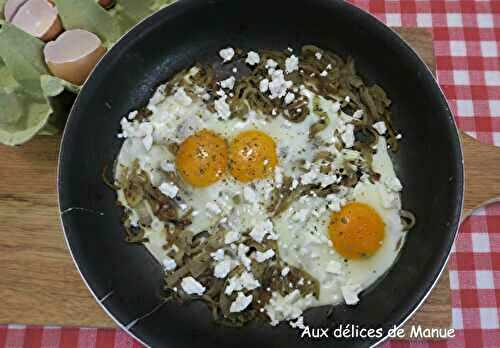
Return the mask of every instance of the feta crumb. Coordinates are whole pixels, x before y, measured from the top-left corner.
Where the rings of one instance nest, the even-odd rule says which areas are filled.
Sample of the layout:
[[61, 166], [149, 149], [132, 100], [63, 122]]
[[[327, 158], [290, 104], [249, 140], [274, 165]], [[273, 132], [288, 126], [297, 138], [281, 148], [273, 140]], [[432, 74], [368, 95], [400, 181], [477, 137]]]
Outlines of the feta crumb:
[[361, 291], [362, 290], [359, 285], [355, 284], [356, 285], [346, 285], [341, 287], [341, 291], [345, 301], [347, 305], [354, 305], [358, 303], [359, 301], [358, 295]]
[[326, 77], [328, 74], [329, 73], [325, 70], [323, 70], [320, 74], [321, 77]]
[[387, 130], [386, 126], [384, 122], [385, 121], [380, 121], [373, 124], [372, 127], [377, 130], [377, 132], [381, 135], [385, 134], [385, 133]]
[[268, 91], [269, 87], [269, 81], [266, 77], [266, 79], [261, 80], [259, 84], [259, 89], [261, 93], [264, 93]]
[[229, 89], [229, 90], [233, 89], [236, 80], [234, 76], [232, 76], [224, 80], [220, 81], [220, 86], [223, 88]]
[[328, 273], [337, 274], [341, 274], [342, 272], [341, 266], [340, 262], [333, 260], [332, 260], [327, 264], [326, 269], [326, 270]]
[[298, 328], [303, 330], [307, 328], [306, 327], [303, 320], [304, 320], [303, 316], [299, 316], [296, 320], [295, 322], [291, 321], [289, 323], [292, 328]]
[[239, 240], [240, 238], [240, 233], [237, 231], [230, 231], [226, 233], [225, 238], [225, 244], [230, 244], [235, 242]]
[[219, 52], [220, 57], [222, 58], [224, 62], [228, 62], [234, 57], [235, 53], [234, 49], [232, 47], [228, 47], [224, 49], [221, 49]]
[[397, 134], [395, 138], [398, 140], [402, 139], [403, 135], [402, 137], [402, 134]]
[[174, 96], [174, 100], [178, 103], [183, 106], [188, 106], [192, 103], [192, 99], [188, 96], [183, 88], [178, 88], [175, 93]]
[[281, 98], [285, 96], [287, 92], [288, 89], [293, 85], [292, 81], [289, 81], [285, 80], [283, 70], [277, 70], [272, 73], [272, 79], [269, 84], [270, 98], [270, 99]]
[[232, 71], [233, 73], [237, 73], [238, 69], [235, 67], [233, 67]]
[[160, 165], [161, 169], [165, 171], [166, 172], [174, 172], [175, 170], [175, 165], [171, 162], [167, 160], [163, 160]]
[[292, 190], [296, 188], [297, 187], [299, 183], [297, 179], [294, 178], [292, 182], [291, 189], [292, 187]]
[[132, 120], [137, 116], [138, 112], [137, 110], [133, 111], [128, 114], [128, 119], [131, 120]]
[[354, 132], [354, 125], [350, 124], [345, 125], [345, 129], [341, 136], [341, 138], [344, 143], [346, 148], [351, 148], [354, 144], [355, 139]]
[[167, 196], [171, 198], [174, 198], [177, 194], [179, 190], [179, 189], [175, 184], [164, 182], [159, 187], [160, 192]]
[[211, 253], [210, 256], [216, 261], [220, 261], [224, 260], [224, 249], [221, 248], [216, 251]]
[[224, 290], [225, 294], [230, 295], [235, 291], [239, 291], [244, 289], [251, 290], [258, 288], [261, 285], [259, 281], [255, 279], [251, 272], [244, 271], [240, 276], [236, 276], [229, 279], [229, 283]]
[[268, 219], [263, 222], [260, 222], [256, 224], [249, 234], [253, 239], [259, 243], [261, 243], [264, 239], [264, 237], [268, 234], [272, 234], [273, 230], [273, 225], [270, 219]]
[[242, 243], [238, 245], [237, 254], [240, 261], [247, 270], [250, 270], [251, 262], [250, 258], [246, 255], [250, 248], [244, 244]]
[[255, 203], [257, 199], [257, 196], [255, 190], [248, 186], [245, 186], [243, 190], [243, 196], [245, 200], [249, 203]]
[[229, 105], [226, 101], [227, 96], [223, 95], [225, 96], [220, 97], [219, 99], [215, 100], [214, 105], [216, 111], [219, 117], [223, 119], [223, 120], [227, 120], [230, 117], [231, 113]]
[[274, 177], [275, 185], [278, 189], [279, 188], [282, 186], [283, 182], [283, 175], [281, 170], [280, 167], [276, 167], [274, 173], [275, 174]]
[[321, 52], [317, 52], [316, 51], [315, 56], [317, 60], [321, 60], [322, 58], [322, 54]]
[[272, 59], [268, 59], [265, 66], [268, 70], [269, 68], [273, 69], [276, 68], [278, 65], [278, 63]]
[[289, 104], [292, 103], [295, 98], [295, 94], [291, 92], [288, 92], [285, 96], [284, 101], [287, 106]]
[[200, 296], [205, 292], [206, 288], [200, 283], [195, 279], [193, 277], [189, 276], [182, 279], [181, 286], [186, 293], [189, 294], [195, 294]]
[[235, 264], [230, 259], [226, 259], [222, 261], [221, 261], [215, 265], [214, 270], [214, 276], [217, 278], [222, 279], [226, 277], [230, 272]]
[[263, 262], [273, 257], [274, 257], [275, 253], [272, 249], [269, 249], [264, 252], [261, 252], [257, 251], [255, 257], [256, 261], [259, 263]]
[[326, 67], [327, 70], [331, 70], [332, 68], [332, 64], [328, 64]]
[[289, 52], [293, 52], [293, 48], [289, 47], [287, 47], [287, 49]]
[[165, 271], [170, 271], [175, 269], [177, 265], [175, 260], [167, 256], [166, 256], [162, 263]]
[[248, 65], [253, 66], [259, 63], [260, 63], [260, 58], [259, 54], [253, 51], [249, 51], [247, 57], [245, 61]]
[[356, 110], [353, 114], [352, 117], [355, 119], [360, 119], [362, 118], [364, 113], [363, 114], [363, 110], [359, 109], [360, 110]]
[[285, 60], [285, 69], [286, 73], [291, 73], [298, 70], [299, 68], [299, 60], [297, 56], [293, 55], [292, 55]]
[[395, 192], [399, 192], [401, 191], [403, 187], [400, 181], [397, 177], [393, 177], [389, 179], [386, 179], [384, 183], [388, 189]]
[[218, 204], [214, 202], [208, 202], [206, 205], [207, 210], [212, 213], [216, 215], [220, 214], [222, 211]]
[[283, 268], [281, 272], [281, 274], [283, 277], [287, 276], [290, 271], [290, 268], [287, 266]]
[[251, 295], [245, 296], [243, 292], [239, 292], [235, 301], [231, 303], [230, 310], [231, 313], [240, 312], [247, 308], [252, 302], [253, 298], [253, 296]]
[[349, 103], [351, 99], [350, 100], [350, 96], [346, 96], [345, 99], [346, 102]]

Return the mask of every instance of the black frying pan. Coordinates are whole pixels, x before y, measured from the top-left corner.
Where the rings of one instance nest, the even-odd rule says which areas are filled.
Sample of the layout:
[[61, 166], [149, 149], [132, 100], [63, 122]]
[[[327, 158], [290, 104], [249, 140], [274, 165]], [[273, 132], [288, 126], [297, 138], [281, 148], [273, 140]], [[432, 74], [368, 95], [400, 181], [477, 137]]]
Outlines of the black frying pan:
[[447, 259], [458, 228], [463, 196], [463, 171], [461, 147], [454, 120], [444, 97], [431, 73], [415, 53], [393, 32], [373, 17], [342, 1], [326, 0], [256, 0], [248, 1], [226, 0], [182, 0], [145, 20], [126, 35], [102, 60], [78, 96], [65, 130], [59, 161], [59, 196], [64, 230], [74, 260], [89, 288], [106, 311], [123, 327], [145, 344], [156, 347], [270, 347], [337, 346], [344, 347], [373, 345], [382, 339], [320, 340], [299, 339], [299, 333], [285, 323], [277, 327], [261, 324], [235, 329], [215, 325], [206, 306], [198, 301], [183, 305], [175, 303], [161, 304], [162, 268], [142, 246], [129, 245], [124, 240], [124, 231], [120, 223], [121, 210], [116, 206], [114, 192], [105, 186], [101, 178], [102, 166], [112, 163], [119, 151], [122, 142], [116, 137], [121, 116], [146, 104], [156, 86], [168, 79], [176, 72], [197, 62], [216, 62], [218, 50], [229, 45], [246, 49], [299, 47], [304, 44], [313, 44], [356, 59], [358, 72], [370, 83], [378, 82], [393, 101], [394, 124], [404, 135], [399, 153], [394, 158], [396, 170], [404, 185], [402, 197], [405, 208], [415, 212], [419, 223], [410, 233], [397, 263], [378, 285], [362, 293], [360, 303], [353, 307], [335, 306], [331, 318], [326, 317], [327, 307], [306, 311], [305, 320], [314, 327], [335, 327], [342, 323], [386, 330], [405, 321], [422, 302], [438, 278]]

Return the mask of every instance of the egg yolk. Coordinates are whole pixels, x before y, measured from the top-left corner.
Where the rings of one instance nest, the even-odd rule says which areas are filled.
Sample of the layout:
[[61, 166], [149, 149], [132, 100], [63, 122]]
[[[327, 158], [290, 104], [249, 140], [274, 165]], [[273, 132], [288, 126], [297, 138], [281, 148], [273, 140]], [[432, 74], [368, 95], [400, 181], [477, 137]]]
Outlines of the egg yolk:
[[222, 178], [227, 168], [228, 160], [228, 148], [224, 139], [215, 133], [208, 130], [202, 130], [185, 139], [181, 144], [176, 155], [176, 168], [183, 180], [195, 187], [206, 187], [216, 182]]
[[235, 179], [241, 182], [249, 182], [258, 179], [262, 179], [273, 173], [275, 167], [277, 163], [276, 145], [273, 139], [263, 132], [255, 130], [250, 130], [238, 134], [231, 144], [229, 156], [230, 160], [230, 172]]
[[380, 216], [373, 208], [366, 204], [355, 202], [346, 205], [338, 212], [333, 213], [330, 220], [329, 228], [329, 236], [337, 252], [347, 259], [357, 259], [371, 256], [377, 252], [381, 245], [384, 238], [384, 229], [385, 225]]

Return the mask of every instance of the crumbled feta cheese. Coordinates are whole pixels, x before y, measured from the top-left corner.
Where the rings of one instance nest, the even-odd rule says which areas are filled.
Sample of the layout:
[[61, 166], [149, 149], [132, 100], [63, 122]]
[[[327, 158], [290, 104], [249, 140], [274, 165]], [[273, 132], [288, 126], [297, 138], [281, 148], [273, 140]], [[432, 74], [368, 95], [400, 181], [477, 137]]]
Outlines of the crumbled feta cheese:
[[222, 49], [219, 52], [220, 57], [222, 58], [224, 62], [229, 62], [234, 57], [235, 53], [234, 49], [230, 47], [226, 47], [228, 48]]
[[384, 183], [388, 189], [395, 192], [399, 192], [401, 191], [403, 187], [400, 181], [397, 177], [393, 177], [389, 179], [386, 179]]
[[222, 279], [226, 277], [234, 267], [234, 262], [230, 259], [225, 259], [216, 264], [214, 268], [214, 276], [217, 278]]
[[245, 186], [243, 190], [243, 196], [245, 200], [249, 203], [255, 203], [257, 199], [257, 195], [255, 191], [251, 187], [247, 186]]
[[225, 238], [225, 244], [231, 244], [239, 240], [240, 238], [240, 234], [238, 231], [234, 231], [234, 230], [226, 233]]
[[321, 60], [322, 58], [322, 54], [321, 52], [317, 52], [316, 51], [315, 56], [317, 60]]
[[264, 239], [264, 237], [268, 234], [272, 234], [273, 230], [273, 224], [270, 219], [258, 223], [254, 226], [249, 235], [256, 241], [260, 244]]
[[268, 70], [270, 68], [272, 69], [277, 67], [278, 65], [278, 63], [272, 59], [268, 59], [265, 66]]
[[295, 98], [295, 94], [291, 92], [287, 92], [287, 94], [285, 96], [284, 101], [287, 106], [289, 104], [292, 103]]
[[299, 60], [297, 56], [293, 55], [292, 55], [285, 60], [285, 69], [286, 73], [291, 73], [298, 70], [299, 66]]
[[201, 296], [205, 291], [206, 289], [204, 286], [195, 279], [193, 277], [189, 276], [182, 279], [181, 286], [186, 293], [189, 294], [193, 294]]
[[332, 68], [332, 64], [328, 64], [326, 68], [327, 70], [331, 70]]
[[326, 196], [326, 200], [328, 204], [328, 208], [332, 211], [334, 212], [338, 212], [340, 211], [343, 204], [345, 204], [345, 200], [340, 198], [335, 194], [330, 194]]
[[238, 249], [237, 251], [238, 257], [240, 260], [240, 261], [247, 270], [249, 270], [251, 265], [251, 259], [246, 255], [250, 248], [244, 244], [242, 243], [238, 245]]
[[128, 119], [131, 120], [132, 120], [137, 116], [138, 112], [137, 110], [133, 111], [128, 114]]
[[306, 327], [303, 320], [304, 320], [303, 316], [299, 316], [296, 320], [295, 322], [291, 321], [289, 323], [292, 328], [298, 328], [303, 330], [307, 328]]
[[265, 306], [265, 310], [271, 321], [271, 325], [277, 325], [279, 321], [296, 319], [302, 315], [303, 310], [310, 307], [314, 302], [314, 298], [310, 293], [306, 297], [302, 297], [299, 290], [296, 289], [284, 297], [277, 292], [273, 292], [268, 304]]
[[220, 81], [220, 86], [223, 88], [229, 89], [229, 90], [233, 89], [236, 80], [234, 76], [232, 76], [224, 80]]
[[160, 165], [161, 169], [165, 171], [166, 172], [174, 172], [175, 170], [175, 165], [171, 162], [167, 160], [163, 160]]
[[360, 119], [362, 118], [364, 113], [363, 114], [363, 110], [359, 109], [360, 110], [356, 110], [353, 114], [352, 117], [355, 119]]
[[328, 75], [328, 71], [327, 70], [323, 70], [320, 74], [321, 77], [326, 77]]
[[275, 253], [272, 249], [269, 249], [264, 252], [257, 251], [255, 257], [256, 261], [259, 263], [263, 262], [273, 257], [274, 257]]
[[206, 205], [207, 210], [212, 213], [216, 215], [220, 214], [222, 211], [218, 204], [214, 202], [208, 202]]
[[253, 298], [253, 296], [251, 295], [245, 296], [243, 292], [239, 292], [235, 301], [231, 303], [230, 310], [231, 313], [240, 312], [247, 308], [252, 302]]
[[259, 84], [259, 89], [261, 93], [264, 93], [268, 91], [269, 87], [269, 81], [266, 77], [266, 79], [261, 80]]
[[315, 169], [311, 170], [303, 175], [301, 178], [301, 181], [303, 185], [306, 185], [314, 183], [314, 182], [317, 178], [319, 173], [318, 174], [318, 170]]
[[192, 103], [192, 99], [188, 96], [183, 88], [178, 88], [174, 95], [174, 100], [178, 103], [183, 106], [188, 106]]
[[395, 138], [398, 140], [402, 139], [403, 135], [402, 137], [402, 134], [397, 134]]
[[259, 63], [260, 63], [260, 58], [259, 54], [253, 51], [249, 51], [247, 57], [245, 61], [248, 65], [253, 66]]
[[226, 95], [226, 94], [224, 90], [222, 89], [220, 89], [216, 91], [216, 94], [221, 97], [227, 96]]
[[231, 113], [229, 105], [226, 101], [227, 96], [224, 95], [216, 100], [215, 99], [214, 106], [216, 111], [219, 117], [223, 119], [223, 120], [227, 120], [230, 117]]
[[255, 279], [251, 272], [244, 271], [240, 276], [236, 276], [229, 279], [229, 282], [224, 291], [226, 295], [231, 295], [235, 291], [239, 291], [244, 289], [251, 290], [258, 288], [261, 285], [259, 281]]
[[350, 96], [346, 96], [345, 99], [346, 102], [349, 103], [351, 99], [350, 100]]
[[274, 175], [274, 179], [275, 185], [278, 189], [279, 188], [282, 186], [283, 182], [283, 175], [281, 170], [280, 167], [275, 167]]
[[286, 277], [290, 271], [290, 268], [287, 266], [283, 268], [281, 272], [281, 275], [284, 277]]
[[347, 305], [354, 305], [358, 303], [359, 301], [358, 295], [361, 291], [362, 290], [359, 285], [355, 284], [353, 285], [346, 285], [341, 287], [341, 291], [345, 301]]
[[296, 188], [297, 187], [299, 183], [297, 179], [294, 178], [292, 182], [291, 189], [292, 187], [292, 190]]
[[372, 127], [377, 130], [377, 132], [381, 135], [385, 134], [385, 133], [387, 130], [386, 126], [384, 122], [385, 121], [380, 121], [373, 124]]
[[289, 88], [293, 85], [292, 81], [285, 80], [283, 70], [278, 69], [272, 73], [272, 79], [269, 84], [270, 99], [281, 98], [285, 96]]
[[167, 256], [166, 256], [162, 263], [165, 271], [170, 271], [175, 269], [177, 265], [175, 260]]
[[354, 144], [355, 139], [354, 132], [354, 125], [350, 124], [345, 125], [345, 129], [341, 136], [341, 138], [344, 143], [346, 148], [351, 148]]
[[167, 196], [171, 198], [174, 198], [177, 194], [179, 190], [179, 189], [175, 184], [164, 182], [159, 187], [160, 192]]
[[224, 249], [221, 248], [216, 251], [211, 253], [210, 256], [216, 261], [220, 261], [224, 260]]
[[326, 270], [328, 273], [335, 274], [341, 274], [342, 272], [341, 263], [337, 261], [333, 260], [332, 260], [327, 264], [326, 269]]

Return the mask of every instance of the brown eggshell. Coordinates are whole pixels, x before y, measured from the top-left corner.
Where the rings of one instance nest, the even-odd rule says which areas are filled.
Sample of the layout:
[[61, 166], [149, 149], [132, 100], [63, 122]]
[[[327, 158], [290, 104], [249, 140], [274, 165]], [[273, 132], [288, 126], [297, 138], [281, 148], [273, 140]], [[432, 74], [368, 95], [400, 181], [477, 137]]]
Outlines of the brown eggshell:
[[54, 41], [47, 43], [44, 49], [45, 60], [51, 73], [55, 76], [78, 85], [84, 84], [83, 83], [102, 56], [106, 53], [106, 49], [102, 44], [101, 40], [94, 34], [84, 30], [78, 29], [66, 31], [62, 34]]
[[18, 0], [8, 0], [5, 7], [6, 15], [10, 15], [10, 22], [24, 31], [32, 35], [45, 41], [51, 40], [58, 36], [63, 30], [61, 21], [58, 15], [57, 8], [47, 0], [29, 0], [22, 2]]

